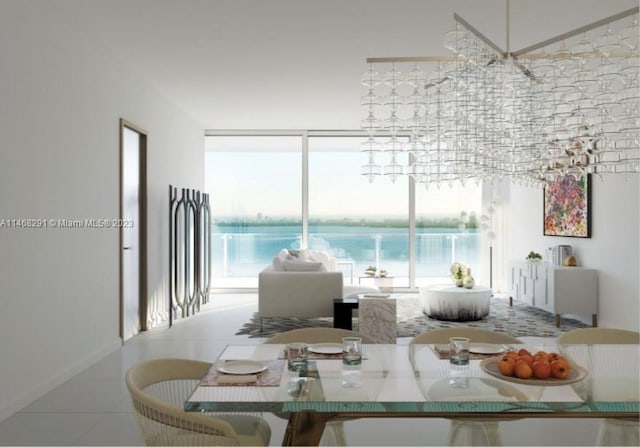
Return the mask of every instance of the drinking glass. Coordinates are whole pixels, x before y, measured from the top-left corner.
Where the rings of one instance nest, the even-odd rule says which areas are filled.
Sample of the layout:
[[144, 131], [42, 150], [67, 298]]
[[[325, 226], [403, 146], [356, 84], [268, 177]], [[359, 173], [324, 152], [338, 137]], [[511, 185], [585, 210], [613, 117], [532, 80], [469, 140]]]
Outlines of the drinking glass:
[[343, 365], [360, 365], [362, 361], [362, 339], [359, 337], [346, 337], [342, 339], [343, 343]]
[[470, 355], [469, 351], [470, 347], [470, 339], [466, 337], [451, 337], [449, 341], [450, 356], [449, 354], [450, 363], [454, 365], [468, 365]]
[[287, 360], [288, 370], [291, 371], [301, 372], [307, 370], [308, 350], [308, 345], [305, 343], [295, 342], [297, 343], [290, 343], [286, 345], [286, 356]]

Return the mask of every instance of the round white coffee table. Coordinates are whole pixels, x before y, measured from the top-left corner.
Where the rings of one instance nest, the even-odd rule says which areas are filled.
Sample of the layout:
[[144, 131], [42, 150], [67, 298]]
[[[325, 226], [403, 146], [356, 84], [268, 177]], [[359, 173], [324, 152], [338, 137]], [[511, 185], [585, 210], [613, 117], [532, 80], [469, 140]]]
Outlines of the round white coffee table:
[[455, 321], [471, 321], [481, 319], [488, 315], [489, 311], [490, 298], [492, 295], [492, 291], [489, 287], [483, 286], [475, 286], [471, 289], [442, 284], [420, 288], [420, 295], [423, 307], [423, 312], [429, 316], [438, 320]]

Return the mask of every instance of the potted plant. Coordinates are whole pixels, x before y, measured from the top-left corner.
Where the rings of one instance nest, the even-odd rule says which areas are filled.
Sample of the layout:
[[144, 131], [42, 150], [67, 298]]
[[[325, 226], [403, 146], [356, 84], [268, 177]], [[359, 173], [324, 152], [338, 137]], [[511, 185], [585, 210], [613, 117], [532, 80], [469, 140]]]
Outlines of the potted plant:
[[532, 262], [538, 262], [542, 260], [542, 255], [539, 254], [539, 253], [532, 251], [530, 251], [526, 258], [527, 261]]
[[375, 276], [377, 269], [375, 266], [369, 265], [365, 271], [365, 275], [370, 276]]

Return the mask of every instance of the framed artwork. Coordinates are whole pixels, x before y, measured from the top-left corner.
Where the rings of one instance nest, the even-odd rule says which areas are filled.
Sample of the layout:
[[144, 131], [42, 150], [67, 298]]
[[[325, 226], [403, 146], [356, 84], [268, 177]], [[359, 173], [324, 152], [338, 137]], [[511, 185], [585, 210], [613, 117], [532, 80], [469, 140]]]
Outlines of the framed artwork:
[[543, 223], [544, 227], [543, 234], [547, 236], [554, 236], [591, 238], [591, 175], [585, 175], [579, 181], [569, 174], [557, 179], [544, 187], [544, 210]]

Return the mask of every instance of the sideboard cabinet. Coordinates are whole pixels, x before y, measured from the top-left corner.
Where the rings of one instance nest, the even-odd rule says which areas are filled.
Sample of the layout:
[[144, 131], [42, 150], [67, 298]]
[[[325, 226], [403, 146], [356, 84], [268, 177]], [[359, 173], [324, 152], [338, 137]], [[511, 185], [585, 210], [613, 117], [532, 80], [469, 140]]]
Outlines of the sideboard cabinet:
[[598, 303], [598, 277], [597, 270], [579, 267], [567, 267], [554, 265], [547, 262], [512, 261], [509, 265], [509, 277], [510, 307], [513, 303], [513, 298], [532, 306], [537, 307], [552, 313], [556, 315], [556, 326], [560, 327], [560, 318], [561, 314], [586, 315], [591, 314], [593, 327], [597, 326]]

